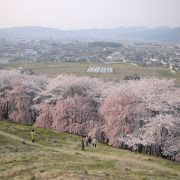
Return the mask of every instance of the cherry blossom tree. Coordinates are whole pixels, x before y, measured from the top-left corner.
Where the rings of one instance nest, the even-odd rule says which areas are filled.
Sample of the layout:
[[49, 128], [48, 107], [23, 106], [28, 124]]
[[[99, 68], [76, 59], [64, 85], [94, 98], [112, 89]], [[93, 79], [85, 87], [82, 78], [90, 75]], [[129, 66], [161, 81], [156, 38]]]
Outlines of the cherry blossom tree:
[[1, 71], [0, 72], [0, 92], [1, 108], [0, 113], [2, 118], [11, 120], [19, 123], [28, 124], [32, 124], [34, 120], [32, 117], [31, 110], [32, 102], [34, 98], [40, 94], [45, 86], [46, 77], [45, 79], [44, 76], [30, 76], [23, 74], [21, 74], [21, 72], [17, 70], [3, 70]]
[[96, 98], [97, 101], [100, 96], [104, 85], [104, 83], [103, 82], [99, 80], [94, 78], [92, 79], [88, 77], [77, 77], [77, 76], [61, 74], [62, 75], [58, 75], [54, 78], [49, 78], [48, 83], [47, 87], [46, 85], [46, 90], [41, 95], [47, 97], [47, 102], [53, 101], [53, 102], [58, 100], [67, 98], [68, 96], [72, 96], [72, 97], [76, 94], [80, 96], [87, 96], [91, 97]]
[[76, 134], [83, 135], [87, 135], [92, 126], [96, 123], [97, 119], [97, 114], [94, 110], [92, 99], [88, 97], [78, 96], [80, 95], [75, 94], [73, 97], [69, 96], [66, 99], [58, 101], [56, 105], [53, 109], [52, 111], [53, 117], [53, 121], [52, 128], [53, 128], [60, 131], [64, 131]]
[[37, 127], [48, 128], [46, 129], [51, 129], [52, 124], [53, 122], [52, 113], [51, 109], [52, 109], [49, 104], [43, 104], [40, 106], [39, 104], [39, 108], [38, 106], [40, 113], [39, 111], [39, 115], [36, 120], [35, 124]]
[[110, 141], [109, 142], [111, 145], [118, 146], [118, 142], [117, 139], [119, 135], [124, 134], [128, 134], [132, 132], [133, 132], [135, 125], [135, 119], [136, 115], [142, 111], [143, 109], [137, 98], [131, 94], [119, 91], [114, 93], [106, 99], [102, 105], [101, 109], [101, 113], [104, 118], [105, 122], [105, 128], [104, 130], [108, 137]]
[[[180, 113], [180, 99], [177, 97], [180, 97], [180, 90], [177, 88], [175, 88], [172, 80], [168, 80], [151, 78], [152, 79], [144, 79], [137, 81], [133, 81], [123, 82], [117, 83], [111, 87], [111, 86], [104, 90], [104, 99], [101, 108], [101, 113], [104, 118], [104, 127], [100, 130], [105, 133], [109, 140], [109, 143], [115, 147], [122, 147], [123, 143], [128, 148], [132, 149], [135, 145], [138, 149], [138, 146], [142, 146], [146, 149], [151, 149], [146, 151], [152, 153], [152, 149], [156, 148], [160, 150], [159, 154], [173, 154], [168, 151], [171, 146], [171, 151], [176, 152], [180, 151], [177, 144], [180, 144], [179, 138], [177, 138], [178, 134], [178, 130], [169, 127], [168, 123], [174, 122], [179, 127], [178, 121]], [[159, 129], [154, 130], [157, 126]], [[152, 132], [151, 139], [149, 136]], [[145, 136], [146, 132], [148, 136]], [[139, 152], [143, 152], [140, 149]], [[172, 140], [175, 136], [177, 137]], [[170, 142], [174, 142], [170, 144]], [[159, 128], [158, 123], [160, 126]], [[157, 142], [160, 141], [161, 143]]]

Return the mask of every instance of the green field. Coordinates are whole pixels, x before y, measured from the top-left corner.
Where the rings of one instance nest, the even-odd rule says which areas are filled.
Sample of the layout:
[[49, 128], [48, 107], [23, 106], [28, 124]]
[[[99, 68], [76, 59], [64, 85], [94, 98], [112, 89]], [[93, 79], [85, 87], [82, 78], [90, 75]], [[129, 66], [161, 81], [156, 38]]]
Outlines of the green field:
[[180, 179], [180, 164], [156, 157], [139, 154], [124, 150], [116, 149], [104, 144], [99, 143], [96, 149], [91, 148], [86, 150], [85, 152], [81, 151], [80, 144], [82, 137], [77, 136], [66, 133], [58, 133], [39, 128], [35, 128], [36, 136], [36, 141], [33, 145], [30, 140], [30, 133], [32, 126], [14, 124], [6, 121], [0, 121], [0, 179], [5, 180], [11, 179], [15, 180], [24, 179], [30, 180], [41, 179], [47, 180], [52, 179], [67, 179], [108, 180], [123, 179], [129, 180], [133, 179], [138, 180], [152, 179], [153, 180], [160, 179], [164, 180], [168, 179]]
[[[161, 67], [142, 67], [138, 65], [126, 64], [112, 64], [92, 63], [42, 63], [35, 63], [33, 64], [24, 64], [6, 65], [5, 68], [16, 68], [22, 65], [24, 68], [28, 68], [32, 69], [35, 73], [40, 74], [42, 74], [55, 75], [60, 73], [75, 74], [79, 76], [87, 76], [101, 78], [101, 79], [117, 81], [122, 80], [125, 76], [134, 74], [138, 74], [142, 77], [155, 77], [171, 79], [175, 79], [176, 81], [176, 85], [180, 87], [180, 72], [173, 74], [171, 71]], [[105, 74], [91, 73], [87, 73], [87, 69], [92, 66], [99, 66], [104, 67], [106, 66], [113, 67], [115, 73], [111, 74]]]

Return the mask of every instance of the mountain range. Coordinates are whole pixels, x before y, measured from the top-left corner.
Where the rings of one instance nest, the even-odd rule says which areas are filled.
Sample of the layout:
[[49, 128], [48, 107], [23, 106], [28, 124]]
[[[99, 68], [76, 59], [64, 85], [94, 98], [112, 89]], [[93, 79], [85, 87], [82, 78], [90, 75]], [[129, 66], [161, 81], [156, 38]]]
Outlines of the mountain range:
[[155, 42], [176, 43], [180, 43], [180, 27], [170, 28], [172, 27], [159, 27], [155, 28], [139, 27], [120, 27], [109, 29], [102, 29], [104, 28], [96, 29], [85, 29], [71, 30], [67, 30], [67, 31], [54, 28], [45, 27], [37, 26], [27, 26], [25, 27], [0, 28], [0, 38], [11, 39], [47, 39], [68, 40], [73, 39], [80, 40], [84, 40], [86, 41], [95, 40], [116, 41], [127, 40]]

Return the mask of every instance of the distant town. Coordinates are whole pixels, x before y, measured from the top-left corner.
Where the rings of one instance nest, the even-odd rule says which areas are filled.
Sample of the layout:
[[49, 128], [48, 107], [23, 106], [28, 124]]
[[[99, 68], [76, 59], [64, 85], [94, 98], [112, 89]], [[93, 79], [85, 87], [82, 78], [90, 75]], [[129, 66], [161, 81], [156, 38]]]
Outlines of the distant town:
[[2, 38], [0, 41], [0, 65], [11, 63], [32, 63], [45, 62], [49, 63], [56, 62], [60, 63], [67, 62], [84, 62], [117, 63], [130, 63], [135, 65], [148, 66], [160, 66], [165, 67], [173, 71], [180, 71], [180, 44], [157, 43], [127, 42], [109, 42], [101, 41], [87, 42], [83, 42], [75, 40], [67, 41], [61, 41], [49, 39], [50, 40], [8, 40]]

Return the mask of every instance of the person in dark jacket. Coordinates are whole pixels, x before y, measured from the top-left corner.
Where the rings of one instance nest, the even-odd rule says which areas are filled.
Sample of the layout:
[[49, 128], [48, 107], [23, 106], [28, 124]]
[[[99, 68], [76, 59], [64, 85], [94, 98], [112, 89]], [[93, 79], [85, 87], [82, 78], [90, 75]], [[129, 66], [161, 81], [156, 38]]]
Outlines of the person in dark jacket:
[[92, 141], [91, 136], [89, 136], [88, 139], [88, 145], [90, 146]]
[[84, 151], [85, 151], [85, 145], [84, 140], [81, 140], [81, 150]]

